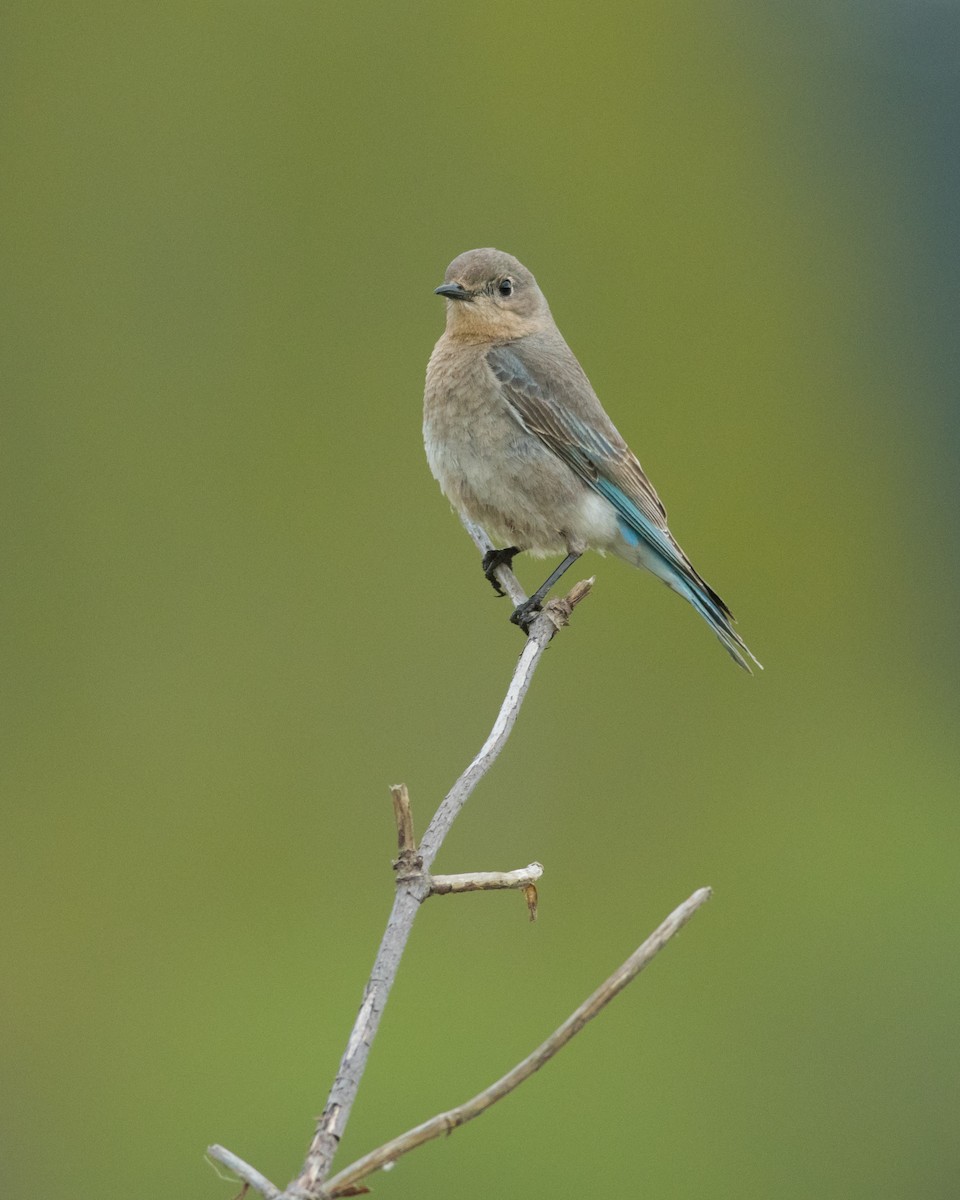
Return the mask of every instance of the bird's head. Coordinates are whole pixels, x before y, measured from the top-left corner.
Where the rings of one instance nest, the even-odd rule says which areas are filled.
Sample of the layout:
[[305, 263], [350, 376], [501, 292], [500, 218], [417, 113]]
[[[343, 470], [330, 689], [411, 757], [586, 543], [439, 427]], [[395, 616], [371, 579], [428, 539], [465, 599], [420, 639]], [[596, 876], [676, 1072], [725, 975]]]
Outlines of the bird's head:
[[534, 333], [552, 324], [552, 318], [546, 301], [533, 275], [513, 256], [492, 248], [469, 250], [453, 260], [447, 269], [444, 283], [434, 291], [447, 299], [447, 331], [450, 336], [467, 341], [506, 342]]

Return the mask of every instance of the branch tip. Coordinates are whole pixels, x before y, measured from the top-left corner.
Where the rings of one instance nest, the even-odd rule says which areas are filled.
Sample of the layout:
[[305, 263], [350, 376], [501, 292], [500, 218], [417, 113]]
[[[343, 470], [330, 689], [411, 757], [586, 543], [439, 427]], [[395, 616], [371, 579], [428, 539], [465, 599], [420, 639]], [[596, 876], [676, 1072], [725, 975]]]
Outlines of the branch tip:
[[580, 581], [573, 587], [566, 598], [572, 608], [581, 602], [592, 589], [595, 583], [596, 577], [591, 576], [588, 579]]
[[567, 596], [550, 599], [544, 606], [542, 610], [545, 616], [549, 618], [557, 631], [568, 624], [573, 610], [586, 596], [590, 591], [594, 583], [594, 577], [576, 583]]

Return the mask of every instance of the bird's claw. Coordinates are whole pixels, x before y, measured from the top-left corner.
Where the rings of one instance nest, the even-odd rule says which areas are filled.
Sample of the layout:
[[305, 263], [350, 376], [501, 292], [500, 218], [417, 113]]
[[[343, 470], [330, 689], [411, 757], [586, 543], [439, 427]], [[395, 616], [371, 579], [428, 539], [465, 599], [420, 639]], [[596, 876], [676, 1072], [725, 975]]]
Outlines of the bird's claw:
[[542, 605], [540, 599], [533, 597], [516, 607], [510, 617], [510, 621], [519, 626], [527, 635], [533, 622], [542, 610]]
[[495, 571], [502, 565], [511, 567], [513, 558], [520, 552], [518, 547], [510, 547], [502, 549], [489, 549], [482, 558], [482, 569], [485, 577], [490, 583], [499, 598], [506, 594], [495, 576]]

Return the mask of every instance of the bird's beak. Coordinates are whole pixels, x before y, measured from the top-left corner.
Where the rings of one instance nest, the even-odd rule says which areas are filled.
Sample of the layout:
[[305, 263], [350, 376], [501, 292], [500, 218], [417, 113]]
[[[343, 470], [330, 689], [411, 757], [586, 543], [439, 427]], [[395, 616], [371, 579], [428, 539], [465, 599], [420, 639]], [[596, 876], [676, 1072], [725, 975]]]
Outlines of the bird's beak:
[[472, 300], [472, 294], [459, 283], [445, 283], [434, 289], [436, 295], [440, 295], [453, 300], [466, 301]]

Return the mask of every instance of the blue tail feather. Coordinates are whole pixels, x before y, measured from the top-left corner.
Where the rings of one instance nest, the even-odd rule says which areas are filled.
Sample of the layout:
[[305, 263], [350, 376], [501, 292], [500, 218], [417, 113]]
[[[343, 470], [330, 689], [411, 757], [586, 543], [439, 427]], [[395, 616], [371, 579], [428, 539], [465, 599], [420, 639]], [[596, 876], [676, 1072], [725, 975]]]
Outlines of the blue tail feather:
[[699, 576], [667, 533], [654, 525], [624, 493], [608, 480], [600, 479], [597, 485], [602, 494], [612, 503], [618, 513], [618, 527], [629, 545], [639, 548], [642, 544], [647, 556], [655, 561], [656, 567], [649, 563], [654, 573], [688, 601], [711, 628], [730, 656], [748, 673], [752, 673], [748, 658], [761, 670], [762, 666], [733, 627], [732, 613], [717, 593]]

